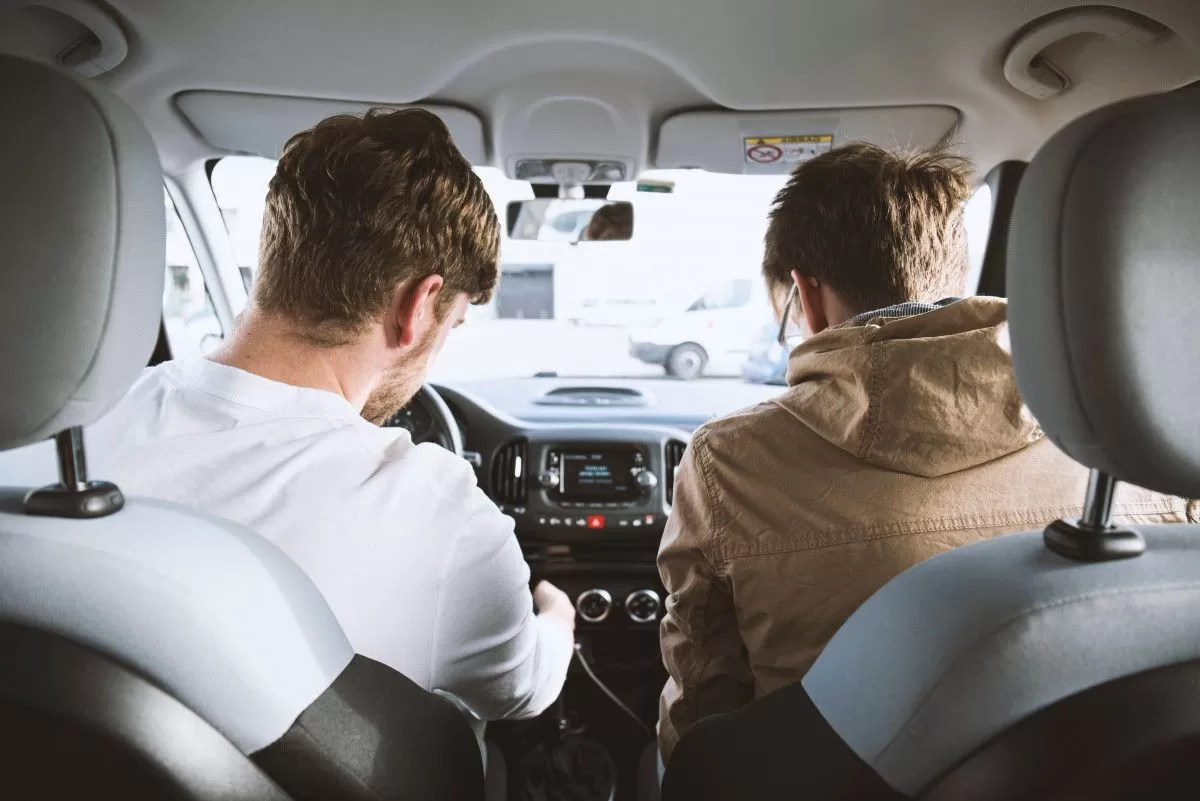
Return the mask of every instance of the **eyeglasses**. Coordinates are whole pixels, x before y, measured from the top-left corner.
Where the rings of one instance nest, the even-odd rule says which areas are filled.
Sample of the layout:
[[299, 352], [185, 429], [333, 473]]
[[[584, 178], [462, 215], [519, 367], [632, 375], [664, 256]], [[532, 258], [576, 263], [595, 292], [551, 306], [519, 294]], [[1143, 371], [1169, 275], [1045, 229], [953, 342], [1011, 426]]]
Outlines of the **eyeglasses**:
[[792, 307], [795, 302], [798, 292], [798, 287], [793, 283], [786, 297], [785, 303], [782, 310], [780, 324], [777, 337], [778, 344], [787, 348], [787, 331], [791, 313]]

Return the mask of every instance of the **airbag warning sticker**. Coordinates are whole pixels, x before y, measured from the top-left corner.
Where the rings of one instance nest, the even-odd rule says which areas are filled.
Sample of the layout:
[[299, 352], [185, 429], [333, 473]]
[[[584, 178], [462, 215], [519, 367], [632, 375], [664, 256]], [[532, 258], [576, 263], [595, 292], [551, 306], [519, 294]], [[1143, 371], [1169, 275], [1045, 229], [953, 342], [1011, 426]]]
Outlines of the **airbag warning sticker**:
[[831, 149], [833, 142], [833, 134], [814, 134], [791, 136], [743, 136], [744, 163], [751, 171], [788, 171], [798, 164]]

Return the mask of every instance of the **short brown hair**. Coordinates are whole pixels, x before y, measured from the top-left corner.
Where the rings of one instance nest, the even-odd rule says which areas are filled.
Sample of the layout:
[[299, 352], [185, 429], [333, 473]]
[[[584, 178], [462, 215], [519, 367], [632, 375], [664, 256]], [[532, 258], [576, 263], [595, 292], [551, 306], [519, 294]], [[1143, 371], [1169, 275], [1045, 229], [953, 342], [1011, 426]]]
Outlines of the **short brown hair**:
[[765, 245], [763, 273], [773, 292], [791, 283], [791, 270], [825, 283], [855, 311], [861, 313], [909, 301], [935, 301], [962, 292], [968, 264], [963, 205], [970, 193], [970, 162], [941, 148], [910, 153], [894, 153], [869, 143], [849, 143], [801, 164], [774, 200]]
[[478, 176], [455, 146], [447, 127], [435, 114], [419, 109], [373, 109], [364, 116], [342, 115], [331, 117], [288, 140], [270, 184], [264, 213], [258, 270], [252, 290], [257, 307], [282, 314], [302, 325], [304, 335], [316, 343], [331, 346], [348, 342], [381, 316], [399, 284], [436, 274], [444, 277], [444, 310], [459, 292], [467, 293], [472, 303], [487, 303], [498, 279], [499, 228], [494, 206]]
[[632, 237], [633, 221], [633, 211], [632, 204], [625, 202], [614, 202], [601, 207], [594, 212], [585, 230], [584, 239], [591, 241], [613, 240], [618, 241], [628, 240]]

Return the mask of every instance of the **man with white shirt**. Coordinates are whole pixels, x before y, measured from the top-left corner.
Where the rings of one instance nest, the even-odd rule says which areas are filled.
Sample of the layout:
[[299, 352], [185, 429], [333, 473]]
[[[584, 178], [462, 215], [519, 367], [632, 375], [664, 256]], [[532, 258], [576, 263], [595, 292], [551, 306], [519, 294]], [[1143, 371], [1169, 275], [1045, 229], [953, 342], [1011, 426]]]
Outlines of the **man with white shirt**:
[[480, 720], [533, 717], [549, 706], [560, 693], [573, 651], [574, 608], [565, 594], [543, 581], [530, 596], [528, 572], [511, 523], [479, 489], [469, 463], [433, 444], [414, 445], [406, 430], [376, 426], [414, 396], [450, 330], [462, 322], [469, 303], [486, 303], [497, 281], [499, 234], [493, 203], [439, 118], [423, 110], [331, 117], [288, 141], [267, 194], [259, 265], [250, 303], [226, 344], [208, 359], [169, 363], [147, 370], [125, 399], [88, 435], [103, 473], [129, 492], [177, 501], [244, 524], [276, 543], [306, 571], [325, 596], [358, 653], [391, 666], [427, 689], [449, 693]]

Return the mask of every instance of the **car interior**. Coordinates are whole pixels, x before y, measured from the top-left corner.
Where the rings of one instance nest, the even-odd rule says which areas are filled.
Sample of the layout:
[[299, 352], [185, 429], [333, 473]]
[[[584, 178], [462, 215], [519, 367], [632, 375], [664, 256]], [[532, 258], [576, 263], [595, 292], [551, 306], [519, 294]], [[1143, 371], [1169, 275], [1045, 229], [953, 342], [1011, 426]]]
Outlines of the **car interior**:
[[[1058, 0], [849, 0], [839, 3], [528, 0], [498, 3], [68, 0], [0, 2], [0, 304], [0, 372], [0, 648], [0, 729], [10, 797], [216, 799], [833, 799], [1114, 799], [1195, 797], [1200, 744], [1199, 533], [1193, 525], [1121, 530], [1108, 517], [1115, 481], [1200, 498], [1200, 447], [1193, 311], [1200, 286], [1200, 7], [1191, 0], [1121, 0], [1100, 5]], [[695, 338], [656, 337], [659, 359], [635, 358], [638, 333], [661, 327], [671, 311], [723, 281], [758, 280], [769, 201], [800, 161], [858, 139], [896, 148], [944, 145], [972, 159], [977, 189], [966, 207], [972, 271], [963, 293], [1009, 297], [1013, 359], [1022, 393], [1050, 439], [1093, 472], [1083, 520], [952, 550], [900, 575], [853, 615], [802, 682], [696, 726], [663, 771], [654, 737], [664, 671], [657, 632], [668, 599], [654, 559], [671, 508], [674, 476], [693, 431], [709, 420], [785, 392], [776, 363], [720, 371]], [[262, 199], [284, 142], [325, 117], [378, 107], [423, 107], [440, 116], [488, 189], [504, 227], [498, 296], [469, 313], [412, 403], [386, 422], [469, 460], [485, 493], [511, 518], [534, 580], [550, 579], [576, 602], [576, 657], [559, 700], [535, 720], [489, 723], [483, 771], [477, 742], [453, 706], [354, 650], [312, 581], [265, 538], [205, 511], [134, 496], [87, 470], [87, 431], [149, 365], [210, 353], [233, 328], [253, 285]], [[545, 745], [586, 739], [596, 756], [569, 769], [596, 777], [594, 797], [537, 778]], [[585, 223], [606, 200], [631, 204], [632, 235], [588, 242]], [[765, 299], [759, 316], [740, 318], [728, 349], [748, 353], [775, 324]]]

